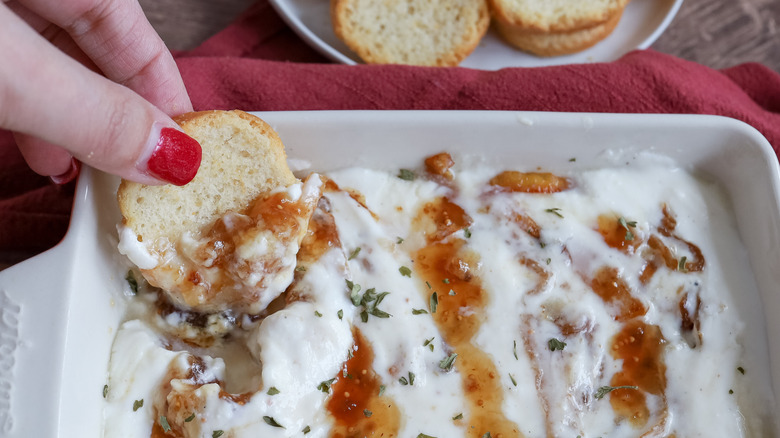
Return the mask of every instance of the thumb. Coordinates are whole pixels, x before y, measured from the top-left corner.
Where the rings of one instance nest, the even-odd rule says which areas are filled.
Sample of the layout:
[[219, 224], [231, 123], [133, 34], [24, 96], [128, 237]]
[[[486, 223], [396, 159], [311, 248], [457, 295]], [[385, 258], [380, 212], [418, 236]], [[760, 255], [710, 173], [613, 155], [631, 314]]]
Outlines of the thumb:
[[[47, 143], [59, 146], [84, 163], [124, 178], [147, 184], [158, 184], [168, 182], [180, 185], [188, 183], [195, 175], [201, 160], [201, 148], [197, 142], [185, 134], [171, 118], [128, 88], [117, 84], [89, 70], [51, 45], [6, 8], [0, 7], [0, 27], [4, 37], [0, 39], [0, 51], [5, 59], [0, 65], [0, 114], [0, 127], [33, 137]], [[46, 168], [44, 161], [50, 156], [61, 160], [64, 154], [25, 153], [33, 169]], [[23, 144], [23, 152], [29, 148]]]

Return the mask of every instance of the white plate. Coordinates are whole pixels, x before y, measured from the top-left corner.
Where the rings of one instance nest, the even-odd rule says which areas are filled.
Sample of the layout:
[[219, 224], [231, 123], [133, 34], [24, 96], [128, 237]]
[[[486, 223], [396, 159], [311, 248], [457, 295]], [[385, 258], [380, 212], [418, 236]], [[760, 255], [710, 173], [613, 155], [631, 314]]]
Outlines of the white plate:
[[[620, 22], [611, 35], [593, 47], [573, 55], [545, 58], [537, 57], [514, 49], [502, 41], [492, 27], [474, 52], [459, 65], [466, 67], [489, 70], [495, 70], [507, 67], [532, 67], [567, 64], [613, 61], [631, 50], [647, 48], [658, 38], [667, 27], [681, 6], [683, 0], [632, 0], [625, 9]], [[269, 0], [275, 9], [300, 37], [323, 55], [334, 61], [349, 64], [356, 64], [362, 62], [357, 55], [353, 52], [334, 34], [330, 18], [330, 0]]]
[[[486, 161], [512, 168], [590, 168], [603, 166], [603, 151], [610, 149], [648, 150], [673, 157], [681, 164], [707, 174], [724, 186], [732, 199], [740, 235], [746, 245], [759, 292], [743, 291], [737, 304], [746, 326], [745, 362], [752, 364], [745, 377], [755, 387], [780, 389], [780, 279], [780, 181], [776, 156], [767, 141], [755, 129], [735, 120], [713, 116], [432, 111], [322, 112], [283, 112], [258, 114], [278, 130], [291, 158], [309, 160], [314, 170], [326, 171], [354, 164], [389, 169], [416, 166], [425, 156], [447, 150], [459, 155], [481, 149]], [[117, 253], [116, 225], [120, 219], [116, 199], [117, 178], [85, 169], [78, 184], [71, 226], [63, 242], [54, 249], [0, 273], [0, 438], [101, 437], [103, 392], [111, 345], [124, 310], [126, 284], [123, 258]]]

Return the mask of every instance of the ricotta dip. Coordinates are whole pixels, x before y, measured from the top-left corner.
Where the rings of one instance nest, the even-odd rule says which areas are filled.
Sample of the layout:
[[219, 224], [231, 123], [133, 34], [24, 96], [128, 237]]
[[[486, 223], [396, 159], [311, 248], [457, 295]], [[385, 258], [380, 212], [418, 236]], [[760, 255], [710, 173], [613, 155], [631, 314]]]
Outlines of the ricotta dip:
[[772, 393], [750, 394], [745, 383], [744, 325], [734, 304], [739, 294], [728, 285], [754, 283], [728, 201], [720, 189], [659, 156], [647, 155], [629, 165], [553, 173], [538, 170], [500, 169], [443, 153], [428, 158], [417, 170], [384, 171], [353, 167], [322, 175], [322, 193], [297, 254], [294, 275], [284, 293], [261, 312], [250, 314], [230, 309], [208, 314], [178, 309], [164, 294], [140, 280], [114, 342], [105, 393], [104, 437], [419, 437], [715, 437], [767, 436]]

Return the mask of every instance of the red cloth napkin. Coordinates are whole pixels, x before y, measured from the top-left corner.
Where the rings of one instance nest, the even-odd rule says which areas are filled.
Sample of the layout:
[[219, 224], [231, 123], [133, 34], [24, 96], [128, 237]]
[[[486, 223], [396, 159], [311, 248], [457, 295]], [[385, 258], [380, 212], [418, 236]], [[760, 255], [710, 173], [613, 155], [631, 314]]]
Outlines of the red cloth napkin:
[[[612, 63], [561, 66], [540, 68], [509, 68], [497, 71], [484, 71], [461, 68], [425, 68], [402, 66], [350, 66], [330, 64], [295, 35], [265, 0], [261, 0], [233, 24], [193, 51], [176, 53], [177, 61], [195, 109], [294, 110], [359, 109], [449, 109], [718, 114], [744, 120], [766, 135], [776, 151], [780, 151], [780, 75], [759, 64], [744, 64], [719, 71], [650, 50], [632, 52]], [[27, 169], [7, 133], [0, 133], [0, 262], [10, 263], [53, 246], [60, 240], [67, 228], [72, 201], [73, 186], [57, 187]]]

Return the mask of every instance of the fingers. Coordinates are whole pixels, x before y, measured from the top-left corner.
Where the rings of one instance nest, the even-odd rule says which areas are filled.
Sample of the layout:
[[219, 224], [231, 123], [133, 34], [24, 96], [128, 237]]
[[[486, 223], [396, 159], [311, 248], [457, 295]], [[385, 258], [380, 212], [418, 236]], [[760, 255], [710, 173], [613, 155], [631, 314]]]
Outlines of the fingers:
[[[64, 147], [78, 160], [108, 172], [143, 183], [154, 184], [164, 181], [183, 185], [194, 176], [200, 161], [200, 145], [179, 131], [177, 126], [167, 115], [135, 93], [87, 69], [55, 48], [0, 3], [0, 27], [4, 35], [0, 40], [0, 52], [4, 57], [0, 70], [0, 127], [39, 138], [46, 142]], [[40, 146], [24, 149], [31, 166], [45, 174], [55, 175], [64, 160], [52, 155], [53, 148]]]
[[175, 115], [190, 111], [192, 107], [182, 80], [172, 56], [145, 16], [138, 2], [134, 0], [73, 0], [58, 2], [50, 0], [19, 0], [22, 4], [43, 18], [66, 30], [78, 45], [109, 79], [127, 86], [168, 114]]

